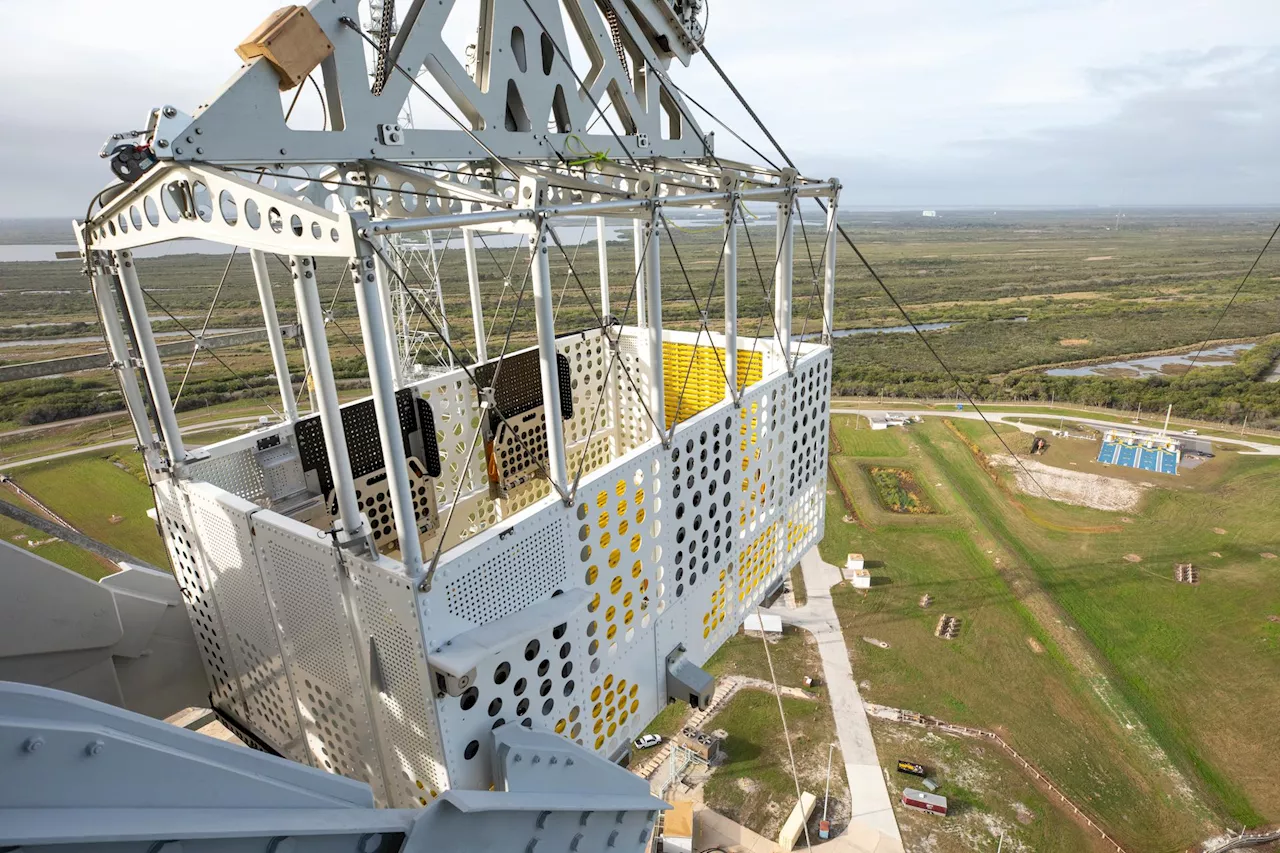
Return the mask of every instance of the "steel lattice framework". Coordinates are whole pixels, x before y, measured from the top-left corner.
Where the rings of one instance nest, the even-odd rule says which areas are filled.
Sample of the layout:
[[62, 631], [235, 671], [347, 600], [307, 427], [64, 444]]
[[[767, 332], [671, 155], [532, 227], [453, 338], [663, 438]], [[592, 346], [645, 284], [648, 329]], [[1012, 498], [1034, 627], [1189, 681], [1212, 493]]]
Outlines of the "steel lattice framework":
[[[319, 64], [330, 129], [291, 130], [280, 110], [280, 76], [265, 57], [251, 61], [194, 117], [169, 106], [153, 112], [144, 141], [159, 162], [135, 181], [108, 190], [79, 234], [123, 390], [153, 478], [161, 529], [201, 647], [215, 708], [261, 745], [304, 764], [366, 781], [380, 805], [421, 807], [448, 789], [487, 789], [494, 781], [494, 730], [504, 724], [557, 733], [586, 751], [614, 758], [668, 701], [705, 702], [711, 686], [698, 668], [824, 532], [837, 182], [720, 159], [667, 76], [673, 60], [687, 64], [702, 40], [694, 3], [666, 0], [481, 2], [474, 68], [465, 68], [440, 34], [454, 3], [416, 3], [405, 13], [385, 51], [361, 31], [356, 0], [316, 0], [308, 10], [334, 49]], [[283, 418], [250, 434], [195, 450], [180, 435], [132, 250], [181, 237], [249, 248], [280, 388]], [[426, 379], [404, 370], [391, 301], [397, 292], [448, 342], [444, 305], [424, 306], [387, 241], [393, 236], [456, 230], [463, 234], [476, 355]], [[718, 210], [723, 218], [724, 332], [665, 330], [661, 257], [669, 209]], [[526, 243], [538, 345], [510, 353], [489, 337], [477, 277], [476, 236], [516, 235]], [[343, 258], [354, 283], [373, 396], [339, 406], [317, 284], [316, 258]], [[600, 291], [585, 295], [597, 320], [589, 328], [555, 329], [549, 255], [561, 245], [555, 226], [568, 217], [595, 217], [600, 235]], [[778, 205], [771, 288], [772, 337], [738, 336], [738, 214], [747, 200]], [[793, 229], [804, 198], [826, 201], [822, 339], [792, 340]], [[298, 413], [265, 258], [286, 255], [312, 377], [316, 413]], [[603, 218], [630, 220], [636, 225], [636, 270], [626, 307], [611, 305]], [[462, 119], [457, 130], [407, 129], [399, 119], [420, 75], [429, 75]], [[371, 90], [371, 54], [386, 71]], [[571, 159], [570, 146], [611, 154]]]

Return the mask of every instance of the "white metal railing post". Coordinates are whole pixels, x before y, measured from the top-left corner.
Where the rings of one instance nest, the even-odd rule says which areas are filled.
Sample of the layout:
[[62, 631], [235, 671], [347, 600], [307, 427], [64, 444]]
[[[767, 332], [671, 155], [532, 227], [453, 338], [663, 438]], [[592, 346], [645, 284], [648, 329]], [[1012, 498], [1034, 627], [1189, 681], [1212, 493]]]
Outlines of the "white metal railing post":
[[650, 376], [650, 412], [659, 431], [658, 437], [666, 444], [666, 436], [661, 432], [666, 426], [662, 331], [660, 250], [658, 228], [659, 208], [655, 205], [648, 227], [646, 256], [644, 265], [645, 295], [647, 303], [648, 321], [646, 328], [649, 348]]
[[297, 421], [297, 409], [291, 381], [291, 377], [265, 255], [263, 251], [254, 249], [250, 251], [251, 264], [257, 288], [274, 369], [286, 419], [290, 422]]
[[319, 297], [314, 260], [308, 256], [289, 256], [299, 323], [304, 328], [304, 340], [311, 366], [315, 400], [318, 407], [330, 469], [337, 500], [338, 515], [349, 541], [368, 534], [355, 494], [350, 461], [324, 326], [324, 315]]
[[794, 237], [794, 221], [793, 217], [794, 199], [790, 199], [777, 205], [777, 233], [775, 245], [777, 260], [775, 275], [775, 293], [774, 316], [778, 325], [779, 341], [786, 367], [790, 372], [791, 362], [791, 337]]
[[825, 255], [823, 313], [823, 342], [829, 346], [833, 340], [836, 270], [837, 238], [838, 234], [837, 223], [837, 210], [840, 187], [839, 179], [831, 178], [832, 189], [827, 212], [827, 238]]
[[[553, 287], [550, 273], [546, 225], [540, 219], [531, 243], [533, 255], [532, 274], [538, 348], [539, 352], [541, 383], [546, 418], [549, 477], [562, 494], [569, 494], [569, 482], [563, 423], [560, 408], [560, 387], [555, 340]], [[539, 184], [539, 197], [544, 190], [544, 185]]]
[[611, 309], [611, 300], [608, 263], [606, 220], [602, 217], [596, 217], [596, 223], [601, 303], [600, 315], [607, 324]]
[[[404, 383], [399, 342], [394, 319], [395, 315], [392, 308], [391, 292], [393, 279], [392, 272], [383, 261], [383, 255], [379, 253], [373, 257], [375, 280], [380, 311], [385, 321], [380, 327], [380, 334], [384, 337], [391, 361], [391, 374], [395, 389], [401, 387]], [[391, 239], [385, 238], [380, 241], [380, 248], [389, 254]], [[358, 283], [356, 289], [359, 294]]]
[[155, 438], [148, 421], [145, 407], [118, 312], [118, 304], [110, 282], [109, 272], [103, 264], [91, 259], [92, 287], [98, 303], [100, 317], [112, 358], [112, 367], [120, 381], [128, 413], [141, 446], [148, 448], [155, 448]]
[[486, 332], [483, 316], [483, 308], [481, 295], [474, 233], [472, 229], [463, 229], [464, 251], [468, 279], [477, 364], [488, 362]]
[[383, 282], [377, 272], [374, 249], [366, 240], [357, 239], [357, 255], [352, 262], [351, 269], [372, 389], [380, 443], [387, 475], [392, 513], [399, 542], [400, 557], [409, 578], [416, 579], [423, 574], [423, 560], [403, 438], [396, 399], [396, 352], [388, 343], [387, 330], [394, 325], [380, 297]]
[[724, 246], [723, 271], [725, 299], [725, 370], [728, 381], [727, 395], [730, 401], [736, 401], [738, 397], [738, 383], [737, 304], [738, 288], [737, 265], [737, 235], [736, 220], [737, 206], [736, 201], [730, 203], [726, 212], [726, 237]]
[[644, 220], [636, 219], [633, 222], [633, 235], [635, 266], [634, 280], [637, 288], [635, 302], [637, 310], [636, 319], [636, 325], [642, 327], [647, 326], [645, 290], [646, 286], [645, 277], [643, 272], [645, 260], [645, 235], [650, 224]]
[[133, 328], [160, 428], [168, 453], [171, 464], [178, 465], [185, 461], [186, 453], [151, 325], [131, 251], [122, 250], [115, 253], [115, 274], [119, 277], [129, 320]]

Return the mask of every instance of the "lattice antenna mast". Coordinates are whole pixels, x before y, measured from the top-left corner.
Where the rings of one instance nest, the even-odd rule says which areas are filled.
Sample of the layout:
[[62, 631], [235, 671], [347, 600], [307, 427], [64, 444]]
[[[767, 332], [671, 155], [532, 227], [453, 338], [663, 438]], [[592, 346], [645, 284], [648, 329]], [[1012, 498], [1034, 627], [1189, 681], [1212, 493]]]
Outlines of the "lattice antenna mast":
[[[153, 480], [160, 526], [198, 638], [215, 710], [248, 740], [291, 759], [368, 782], [378, 803], [418, 808], [448, 789], [479, 796], [493, 785], [503, 725], [554, 733], [584, 752], [615, 758], [669, 700], [706, 706], [713, 682], [699, 667], [823, 533], [835, 256], [831, 234], [839, 183], [721, 158], [667, 75], [693, 59], [702, 41], [697, 0], [480, 0], [473, 67], [442, 36], [454, 2], [414, 2], [394, 29], [364, 30], [357, 0], [322, 0], [279, 11], [239, 47], [246, 62], [211, 102], [188, 114], [171, 105], [155, 110], [141, 135], [109, 150], [120, 183], [105, 191], [79, 235], [126, 399]], [[284, 416], [253, 433], [195, 450], [184, 443], [150, 324], [157, 304], [131, 254], [136, 248], [179, 238], [205, 239], [250, 250]], [[550, 258], [564, 249], [557, 228], [569, 217], [634, 223], [636, 255], [612, 282], [603, 238], [597, 278], [578, 266], [570, 276], [592, 317], [585, 327], [557, 329]], [[340, 404], [317, 279], [325, 259], [346, 263], [354, 286], [371, 396]], [[831, 212], [823, 264], [823, 341], [792, 340], [795, 214], [801, 199], [826, 199]], [[516, 350], [480, 288], [475, 245], [491, 235], [519, 242], [511, 279], [534, 318], [536, 345]], [[314, 388], [315, 414], [297, 414], [267, 255], [285, 261]], [[714, 275], [696, 285], [673, 244], [669, 215], [689, 209], [718, 211], [725, 227]], [[776, 238], [744, 273], [762, 314], [739, 336], [739, 212], [746, 201], [777, 204]], [[461, 233], [468, 280], [441, 285], [438, 259], [386, 245], [391, 237]], [[304, 132], [287, 126], [279, 95], [319, 73], [330, 129]], [[407, 370], [400, 342], [426, 329], [452, 369], [429, 377]], [[401, 120], [413, 92], [456, 118], [456, 129], [414, 127]], [[697, 331], [663, 327], [663, 304], [687, 291], [698, 305]], [[475, 357], [463, 355], [448, 330], [471, 327]], [[664, 282], [664, 244], [683, 276]], [[723, 326], [709, 312], [723, 293]], [[417, 85], [427, 74], [442, 96]]]

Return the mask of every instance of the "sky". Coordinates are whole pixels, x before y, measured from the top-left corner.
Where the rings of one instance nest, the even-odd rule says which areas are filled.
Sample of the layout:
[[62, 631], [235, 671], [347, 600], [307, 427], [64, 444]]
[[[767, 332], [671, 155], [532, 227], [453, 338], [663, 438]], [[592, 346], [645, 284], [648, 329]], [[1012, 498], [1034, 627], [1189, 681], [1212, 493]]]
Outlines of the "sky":
[[[707, 46], [807, 175], [843, 179], [843, 204], [887, 207], [1280, 204], [1280, 5], [1273, 0], [829, 0], [711, 0]], [[145, 14], [121, 14], [117, 6], [97, 0], [4, 1], [6, 21], [0, 39], [0, 217], [81, 216], [88, 199], [112, 178], [97, 152], [109, 133], [141, 126], [150, 107], [170, 102], [188, 111], [209, 99], [240, 64], [233, 47], [278, 4], [269, 0], [172, 1]], [[671, 70], [674, 81], [766, 152], [765, 142], [702, 57]], [[729, 157], [744, 153], [720, 130], [717, 150]]]

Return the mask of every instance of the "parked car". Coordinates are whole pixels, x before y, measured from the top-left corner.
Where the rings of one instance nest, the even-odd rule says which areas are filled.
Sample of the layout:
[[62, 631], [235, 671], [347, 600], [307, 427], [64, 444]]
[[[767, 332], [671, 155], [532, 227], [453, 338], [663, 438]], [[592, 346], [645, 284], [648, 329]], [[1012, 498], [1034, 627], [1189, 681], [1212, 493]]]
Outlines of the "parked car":
[[635, 740], [633, 746], [638, 750], [648, 749], [659, 745], [663, 742], [663, 738], [655, 734], [645, 734]]

